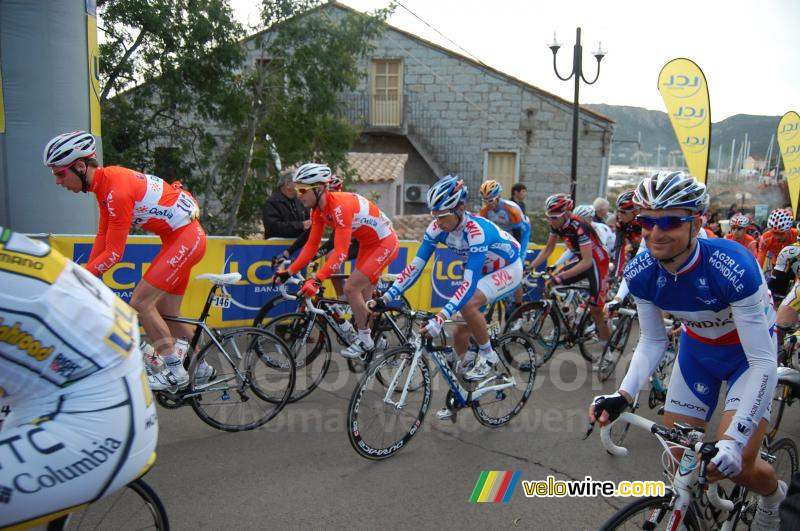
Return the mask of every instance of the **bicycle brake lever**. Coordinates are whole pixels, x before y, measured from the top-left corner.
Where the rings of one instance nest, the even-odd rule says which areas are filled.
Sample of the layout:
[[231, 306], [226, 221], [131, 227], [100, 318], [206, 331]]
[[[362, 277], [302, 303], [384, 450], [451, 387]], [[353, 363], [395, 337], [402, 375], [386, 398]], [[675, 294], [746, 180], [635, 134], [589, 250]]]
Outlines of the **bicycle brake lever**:
[[586, 430], [585, 435], [582, 440], [587, 440], [592, 433], [595, 425], [595, 422], [589, 422]]

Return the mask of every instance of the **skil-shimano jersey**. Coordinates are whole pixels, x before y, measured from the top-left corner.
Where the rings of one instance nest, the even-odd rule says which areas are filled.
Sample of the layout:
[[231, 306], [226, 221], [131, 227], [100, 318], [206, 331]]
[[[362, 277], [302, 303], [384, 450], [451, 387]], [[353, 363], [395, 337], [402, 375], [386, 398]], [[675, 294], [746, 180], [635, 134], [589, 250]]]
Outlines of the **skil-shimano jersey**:
[[452, 317], [473, 295], [481, 278], [520, 260], [521, 254], [520, 244], [508, 233], [487, 219], [464, 211], [462, 223], [452, 232], [443, 231], [434, 219], [427, 228], [421, 246], [410, 264], [406, 266], [386, 293], [390, 300], [398, 297], [415, 282], [423, 270], [438, 244], [444, 244], [465, 260], [463, 282], [443, 308], [441, 313], [447, 318]]

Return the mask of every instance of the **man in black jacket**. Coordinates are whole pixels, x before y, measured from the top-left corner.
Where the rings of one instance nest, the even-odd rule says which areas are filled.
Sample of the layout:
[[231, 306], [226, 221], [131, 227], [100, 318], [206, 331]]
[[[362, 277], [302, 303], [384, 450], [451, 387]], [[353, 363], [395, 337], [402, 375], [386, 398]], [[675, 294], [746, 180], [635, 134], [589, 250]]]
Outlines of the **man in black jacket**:
[[311, 223], [308, 210], [302, 204], [297, 195], [292, 177], [292, 172], [287, 172], [280, 177], [277, 190], [267, 200], [262, 209], [265, 232], [265, 238], [279, 237], [290, 238], [295, 238], [309, 228]]

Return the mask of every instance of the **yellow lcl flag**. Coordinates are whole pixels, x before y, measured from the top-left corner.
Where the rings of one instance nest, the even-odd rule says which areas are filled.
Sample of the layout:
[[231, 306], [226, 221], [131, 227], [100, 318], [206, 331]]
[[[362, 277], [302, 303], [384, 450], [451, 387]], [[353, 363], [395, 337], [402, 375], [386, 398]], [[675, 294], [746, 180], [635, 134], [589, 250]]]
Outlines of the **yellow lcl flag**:
[[800, 116], [797, 112], [791, 111], [783, 115], [778, 125], [777, 132], [778, 143], [783, 161], [784, 169], [788, 185], [792, 208], [796, 216], [798, 212], [798, 194], [800, 191]]
[[688, 167], [690, 173], [700, 181], [706, 184], [711, 140], [711, 120], [709, 95], [706, 80], [702, 71], [692, 60], [679, 58], [666, 63], [659, 74], [658, 87], [667, 108], [667, 112]]

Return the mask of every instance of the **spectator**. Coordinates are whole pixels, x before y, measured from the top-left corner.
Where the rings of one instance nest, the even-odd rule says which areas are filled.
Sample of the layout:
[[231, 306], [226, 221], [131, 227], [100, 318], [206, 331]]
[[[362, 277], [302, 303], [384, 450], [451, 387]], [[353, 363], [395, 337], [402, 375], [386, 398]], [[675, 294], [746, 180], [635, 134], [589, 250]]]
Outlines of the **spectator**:
[[716, 237], [723, 238], [722, 230], [720, 224], [720, 216], [719, 212], [713, 212], [708, 219], [708, 228]]
[[737, 203], [733, 203], [728, 210], [727, 213], [726, 219], [731, 219], [733, 215], [740, 211], [737, 207]]
[[527, 189], [525, 185], [521, 183], [517, 183], [512, 186], [511, 191], [511, 200], [515, 202], [520, 208], [524, 216], [526, 215], [526, 207], [524, 201], [527, 196]]
[[293, 172], [286, 172], [280, 177], [276, 191], [267, 200], [262, 209], [265, 234], [265, 238], [279, 237], [296, 238], [309, 228], [311, 224], [308, 210], [303, 205], [297, 196], [293, 179]]
[[594, 200], [593, 205], [595, 210], [595, 214], [592, 221], [605, 224], [607, 219], [610, 205], [608, 201], [604, 198], [599, 197]]

